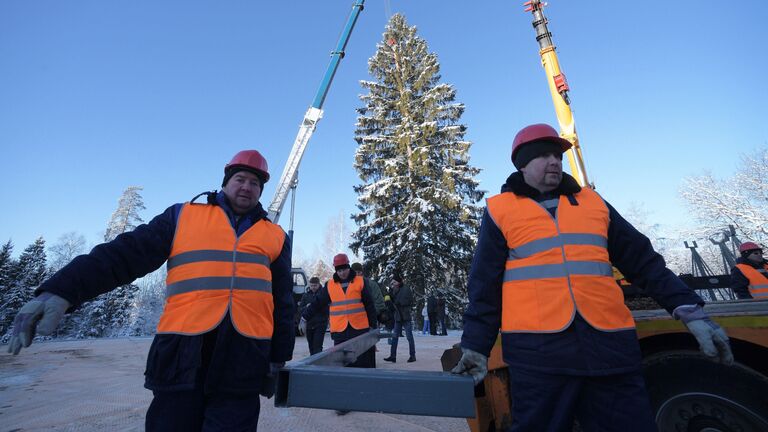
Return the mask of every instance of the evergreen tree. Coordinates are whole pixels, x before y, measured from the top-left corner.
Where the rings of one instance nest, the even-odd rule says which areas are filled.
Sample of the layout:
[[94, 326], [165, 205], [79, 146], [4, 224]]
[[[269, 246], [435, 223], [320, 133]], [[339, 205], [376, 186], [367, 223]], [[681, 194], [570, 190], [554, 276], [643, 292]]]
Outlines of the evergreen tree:
[[390, 277], [397, 268], [420, 301], [432, 290], [440, 289], [445, 292], [452, 315], [457, 316], [466, 297], [466, 281], [476, 240], [482, 210], [475, 204], [485, 195], [474, 178], [480, 171], [469, 164], [470, 142], [465, 140], [466, 126], [458, 123], [465, 106], [455, 101], [456, 92], [451, 85], [440, 83], [438, 56], [428, 51], [427, 43], [416, 35], [416, 28], [408, 25], [404, 17], [397, 13], [390, 20], [374, 55], [369, 61], [369, 72], [376, 81], [361, 81], [361, 86], [369, 92], [361, 96], [364, 106], [359, 109], [355, 139], [359, 145], [354, 163], [362, 183], [356, 186], [359, 213], [352, 216], [359, 228], [353, 235], [352, 250], [361, 250], [374, 278]]
[[126, 232], [131, 231], [144, 221], [139, 215], [139, 211], [146, 209], [140, 192], [143, 188], [139, 186], [129, 186], [123, 193], [119, 200], [118, 207], [114, 213], [113, 213], [105, 234], [104, 240], [108, 242], [112, 240], [120, 234]]
[[[78, 316], [72, 317], [71, 321], [78, 324], [72, 336], [79, 338], [100, 337], [122, 334], [123, 330], [131, 321], [132, 309], [135, 305], [135, 299], [139, 290], [138, 286], [134, 284], [127, 284], [103, 294], [84, 305], [79, 311]], [[117, 209], [112, 215], [105, 234], [105, 241], [111, 241], [121, 234], [133, 230], [143, 221], [138, 212], [145, 209], [140, 192], [143, 187], [131, 186], [124, 191], [119, 201]]]
[[10, 287], [11, 275], [11, 270], [15, 263], [12, 257], [13, 245], [10, 239], [0, 248], [0, 305], [4, 304], [5, 295]]
[[[45, 247], [45, 240], [41, 237], [23, 251], [17, 262], [10, 266], [8, 288], [4, 294], [0, 317], [0, 332], [3, 342], [7, 342], [9, 337], [13, 320], [19, 309], [34, 296], [34, 290], [46, 279], [47, 269]], [[9, 255], [11, 247], [9, 241], [6, 245]], [[3, 251], [7, 250], [4, 245]]]

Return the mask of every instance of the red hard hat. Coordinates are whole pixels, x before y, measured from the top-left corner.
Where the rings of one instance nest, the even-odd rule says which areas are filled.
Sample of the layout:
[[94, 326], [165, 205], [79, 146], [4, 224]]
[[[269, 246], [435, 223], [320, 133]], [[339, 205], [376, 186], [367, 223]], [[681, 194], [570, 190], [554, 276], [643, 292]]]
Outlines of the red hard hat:
[[546, 124], [534, 124], [525, 127], [518, 132], [514, 138], [512, 147], [511, 158], [514, 162], [514, 157], [517, 151], [523, 146], [529, 143], [540, 140], [545, 140], [559, 144], [564, 152], [572, 147], [572, 144], [567, 140], [561, 137], [554, 128]]
[[257, 150], [244, 150], [237, 153], [228, 164], [224, 167], [225, 175], [230, 168], [241, 167], [253, 171], [262, 178], [264, 184], [270, 179], [270, 177], [266, 160]]
[[739, 252], [742, 253], [747, 251], [759, 249], [757, 250], [763, 250], [760, 246], [755, 243], [751, 242], [744, 242], [739, 248]]
[[343, 265], [349, 265], [349, 259], [347, 255], [342, 253], [341, 253], [334, 256], [333, 261], [333, 266], [335, 267]]

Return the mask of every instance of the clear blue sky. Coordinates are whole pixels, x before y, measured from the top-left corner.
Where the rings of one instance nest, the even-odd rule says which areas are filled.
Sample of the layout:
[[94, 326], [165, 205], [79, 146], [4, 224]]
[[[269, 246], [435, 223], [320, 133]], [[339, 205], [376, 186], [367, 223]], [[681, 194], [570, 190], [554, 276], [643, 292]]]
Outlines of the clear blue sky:
[[[52, 1], [7, 0], [0, 3], [0, 181], [5, 195], [0, 220], [0, 241], [13, 240], [17, 254], [41, 234], [51, 244], [67, 231], [81, 232], [91, 244], [98, 242], [124, 188], [143, 185], [146, 221], [172, 204], [220, 186], [224, 164], [239, 149], [256, 148], [267, 156], [275, 181], [268, 184], [261, 202], [268, 205], [301, 120], [316, 91], [353, 0], [293, 1]], [[740, 155], [768, 143], [765, 113], [768, 28], [768, 1], [748, 0], [735, 3], [694, 0], [667, 2], [583, 2], [551, 0], [546, 10], [561, 64], [570, 84], [575, 117], [590, 176], [604, 196], [622, 212], [634, 201], [645, 204], [655, 222], [676, 225], [691, 218], [676, 194], [682, 178], [709, 169], [722, 176], [732, 173]], [[443, 82], [455, 85], [458, 100], [467, 106], [462, 122], [467, 125], [473, 165], [481, 168], [481, 187], [494, 193], [513, 168], [507, 160], [513, 135], [521, 126], [536, 122], [556, 123], [529, 15], [523, 12], [522, 1], [406, 0], [367, 1], [324, 106], [325, 113], [304, 157], [297, 200], [296, 247], [306, 255], [322, 242], [324, 226], [343, 209], [348, 214], [355, 211], [354, 126], [361, 88], [358, 81], [368, 79], [367, 63], [380, 39], [390, 12], [402, 12], [439, 57]]]

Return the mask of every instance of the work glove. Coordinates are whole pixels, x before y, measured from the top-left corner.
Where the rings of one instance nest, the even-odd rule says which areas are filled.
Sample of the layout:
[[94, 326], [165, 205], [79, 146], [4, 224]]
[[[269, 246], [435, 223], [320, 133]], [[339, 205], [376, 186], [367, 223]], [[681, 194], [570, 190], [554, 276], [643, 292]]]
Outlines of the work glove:
[[63, 298], [54, 294], [48, 292], [44, 292], [27, 303], [20, 309], [13, 322], [13, 331], [9, 343], [8, 352], [17, 355], [20, 351], [22, 347], [29, 347], [36, 333], [46, 336], [51, 334], [58, 325], [67, 309], [70, 307], [70, 303]]
[[274, 394], [276, 390], [277, 382], [277, 376], [279, 369], [285, 366], [285, 362], [275, 362], [277, 363], [270, 362], [269, 366], [269, 370], [268, 374], [264, 377], [261, 384], [261, 388], [259, 394], [268, 398], [271, 398]]
[[462, 356], [458, 363], [450, 372], [454, 374], [468, 374], [473, 378], [475, 385], [479, 384], [487, 374], [487, 367], [488, 357], [480, 353], [466, 348], [462, 348]]
[[298, 327], [300, 336], [301, 335], [305, 335], [307, 331], [307, 323], [306, 319], [302, 317], [300, 320]]
[[730, 346], [728, 337], [724, 330], [717, 324], [711, 320], [699, 305], [684, 305], [676, 308], [673, 312], [673, 317], [682, 321], [689, 331], [696, 339], [699, 344], [701, 352], [708, 358], [717, 362], [727, 365], [733, 364], [734, 359]]

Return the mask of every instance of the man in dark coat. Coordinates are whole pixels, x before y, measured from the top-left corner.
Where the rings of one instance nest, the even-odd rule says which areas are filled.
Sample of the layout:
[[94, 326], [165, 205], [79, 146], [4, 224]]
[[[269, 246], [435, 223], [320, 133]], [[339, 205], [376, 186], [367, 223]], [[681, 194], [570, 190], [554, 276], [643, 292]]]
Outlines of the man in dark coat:
[[440, 290], [437, 295], [437, 312], [436, 316], [438, 321], [440, 325], [441, 330], [440, 335], [447, 336], [446, 317], [446, 301], [444, 293]]
[[611, 263], [633, 283], [642, 287], [663, 307], [687, 326], [708, 358], [728, 364], [734, 362], [726, 334], [702, 310], [703, 301], [665, 266], [664, 259], [652, 249], [651, 242], [590, 188], [580, 186], [574, 178], [562, 172], [562, 154], [572, 146], [549, 125], [539, 124], [524, 128], [515, 136], [511, 158], [518, 171], [510, 175], [499, 194], [488, 199], [468, 281], [469, 304], [464, 316], [464, 330], [461, 341], [463, 355], [453, 373], [469, 373], [479, 383], [487, 373], [487, 358], [501, 330], [502, 357], [510, 372], [512, 431], [571, 431], [575, 416], [585, 431], [656, 431], [654, 420], [641, 372], [641, 353], [631, 314], [623, 302], [623, 296], [612, 275]]
[[429, 322], [430, 331], [430, 335], [437, 335], [437, 299], [433, 291], [429, 296], [427, 300], [427, 310]]
[[[16, 318], [9, 348], [14, 354], [31, 343], [36, 331], [43, 336], [53, 331], [64, 313], [101, 294], [128, 283], [158, 268], [167, 260], [169, 270], [166, 306], [148, 355], [145, 385], [155, 395], [146, 414], [146, 431], [256, 430], [260, 407], [259, 391], [272, 392], [261, 384], [272, 381], [267, 378], [292, 357], [294, 341], [290, 242], [282, 229], [270, 222], [259, 201], [264, 183], [270, 179], [266, 161], [256, 150], [240, 151], [225, 167], [221, 192], [200, 194], [206, 198], [203, 204], [175, 204], [149, 222], [116, 237], [113, 241], [96, 246], [89, 254], [77, 257], [35, 290], [37, 297], [22, 308]], [[208, 328], [194, 327], [202, 321], [214, 323]]]
[[[306, 328], [306, 338], [311, 356], [323, 350], [323, 343], [329, 319], [327, 306], [324, 310], [318, 311], [311, 319], [307, 321]], [[299, 307], [302, 313], [317, 297], [321, 285], [318, 277], [311, 277], [309, 283], [309, 287], [302, 297]]]
[[412, 330], [413, 330], [412, 311], [414, 300], [411, 288], [403, 284], [403, 280], [399, 273], [395, 272], [391, 284], [391, 296], [395, 311], [395, 323], [393, 333], [390, 356], [383, 360], [395, 363], [398, 343], [403, 329], [409, 344], [409, 357], [407, 362], [415, 362], [415, 343]]

